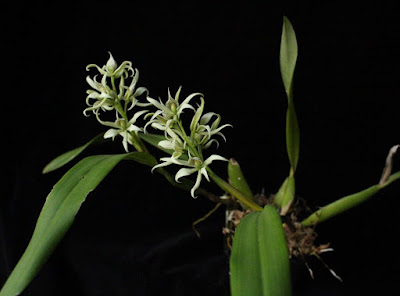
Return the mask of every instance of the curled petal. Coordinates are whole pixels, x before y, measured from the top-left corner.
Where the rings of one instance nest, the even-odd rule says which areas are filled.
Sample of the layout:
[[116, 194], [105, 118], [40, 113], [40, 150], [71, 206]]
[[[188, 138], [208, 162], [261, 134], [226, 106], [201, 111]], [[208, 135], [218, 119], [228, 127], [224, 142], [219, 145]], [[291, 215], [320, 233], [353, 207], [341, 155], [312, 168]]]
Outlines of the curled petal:
[[190, 95], [182, 102], [182, 106], [184, 104], [189, 104], [190, 100], [194, 98], [195, 96], [199, 96], [203, 97], [203, 94], [199, 93], [194, 93]]
[[122, 74], [128, 70], [132, 69], [132, 63], [129, 61], [124, 61], [115, 71], [113, 74], [116, 78], [119, 78]]
[[161, 158], [160, 160], [164, 161], [164, 162], [154, 166], [151, 171], [152, 172], [156, 169], [162, 167], [170, 165], [174, 163], [172, 160], [172, 158]]
[[204, 161], [204, 166], [208, 166], [210, 164], [215, 160], [227, 161], [229, 160], [221, 156], [214, 154], [213, 154]]
[[156, 101], [156, 100], [149, 97], [147, 97], [147, 100], [157, 108], [165, 112], [169, 113], [170, 111], [165, 105], [161, 103]]
[[159, 146], [165, 149], [167, 149], [174, 150], [175, 146], [171, 141], [165, 140], [163, 140], [159, 142], [158, 145]]
[[203, 175], [204, 175], [208, 182], [210, 182], [210, 181], [207, 171], [205, 167], [201, 168], [199, 172]]
[[195, 111], [195, 109], [192, 105], [185, 103], [182, 104], [178, 107], [177, 112], [178, 115], [182, 114], [184, 109], [190, 109], [194, 111]]
[[143, 111], [136, 112], [133, 117], [129, 120], [128, 124], [132, 124], [135, 123], [138, 118], [142, 115], [148, 112], [148, 110], [141, 110]]
[[91, 86], [90, 87], [96, 90], [100, 91], [99, 86], [98, 88], [98, 83], [95, 82], [95, 77], [97, 76], [94, 76], [94, 80], [91, 79], [90, 76], [87, 76], [86, 79], [87, 83]]
[[122, 143], [124, 148], [126, 152], [129, 152], [128, 145], [128, 134], [126, 130], [125, 132], [121, 133], [121, 135], [123, 138], [123, 139]]
[[178, 180], [182, 177], [190, 175], [194, 173], [199, 170], [196, 168], [184, 168], [180, 169], [176, 174], [175, 177], [175, 181], [178, 182], [180, 181]]
[[139, 89], [138, 87], [133, 95], [135, 97], [141, 96], [142, 94], [146, 92], [148, 93], [148, 89], [144, 87], [139, 87]]
[[87, 65], [86, 69], [88, 72], [90, 68], [95, 67], [96, 67], [99, 72], [104, 75], [105, 74], [107, 73], [104, 69], [99, 67], [98, 65], [94, 64], [90, 64], [88, 65]]
[[98, 110], [95, 112], [96, 118], [99, 122], [100, 123], [103, 125], [118, 129], [120, 126], [117, 124], [113, 122], [105, 121], [103, 121], [100, 119]]
[[213, 139], [209, 141], [203, 146], [203, 149], [207, 149], [213, 144], [211, 143], [216, 143], [218, 149], [219, 145], [219, 142], [215, 139]]
[[191, 196], [194, 198], [196, 198], [195, 194], [194, 196], [196, 190], [200, 187], [201, 179], [202, 179], [201, 175], [202, 176], [201, 172], [199, 171], [197, 176], [196, 181], [194, 185], [191, 190]]
[[111, 138], [114, 140], [115, 136], [119, 135], [120, 131], [121, 130], [113, 129], [109, 129], [109, 131], [108, 129], [104, 135], [104, 139]]
[[137, 126], [132, 124], [133, 125], [130, 125], [127, 129], [127, 131], [133, 132], [131, 131], [139, 132], [143, 131], [143, 128], [141, 128]]
[[216, 115], [217, 116], [219, 115], [213, 112], [209, 112], [205, 114], [201, 117], [200, 121], [200, 125], [204, 125], [208, 124], [208, 123], [211, 119], [212, 117]]
[[154, 128], [160, 130], [166, 130], [166, 127], [165, 126], [155, 122], [154, 122], [150, 125]]

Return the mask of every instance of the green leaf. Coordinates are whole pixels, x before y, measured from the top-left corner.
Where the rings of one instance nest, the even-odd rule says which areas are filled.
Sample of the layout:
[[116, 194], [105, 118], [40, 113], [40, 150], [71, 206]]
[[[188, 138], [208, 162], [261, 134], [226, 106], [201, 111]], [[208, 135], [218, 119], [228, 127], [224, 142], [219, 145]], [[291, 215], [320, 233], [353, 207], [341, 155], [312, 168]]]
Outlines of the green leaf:
[[322, 222], [331, 218], [352, 208], [362, 203], [377, 193], [380, 189], [380, 185], [374, 185], [360, 192], [346, 196], [335, 201], [321, 208], [317, 211], [312, 214], [300, 223], [304, 226], [311, 226]]
[[249, 201], [253, 201], [253, 194], [244, 176], [239, 164], [235, 159], [231, 158], [229, 161], [228, 166], [228, 173], [229, 183], [243, 194]]
[[296, 170], [299, 158], [300, 146], [300, 133], [297, 118], [292, 99], [290, 99], [286, 118], [286, 141], [287, 151], [289, 159], [291, 165], [292, 175]]
[[285, 89], [288, 99], [288, 108], [286, 118], [286, 142], [288, 155], [293, 173], [295, 172], [299, 157], [300, 139], [300, 135], [298, 123], [293, 100], [293, 77], [297, 59], [298, 49], [296, 37], [293, 27], [289, 20], [284, 16], [283, 22], [283, 26], [281, 39], [280, 58], [280, 66], [282, 78]]
[[167, 139], [166, 138], [164, 135], [160, 135], [148, 133], [140, 133], [138, 134], [140, 138], [149, 144], [160, 150], [165, 152], [168, 154], [172, 155], [174, 151], [171, 149], [166, 149], [158, 145], [159, 142]]
[[254, 212], [243, 218], [235, 232], [230, 260], [230, 275], [231, 296], [287, 296], [291, 295], [291, 289], [289, 257], [285, 234], [282, 226], [282, 222], [275, 208], [269, 205], [267, 205], [262, 212]]
[[[172, 155], [174, 151], [175, 150], [170, 149], [166, 149], [158, 145], [159, 142], [163, 140], [166, 140], [166, 137], [162, 135], [152, 134], [148, 133], [144, 134], [145, 133], [140, 133], [139, 136], [141, 139], [158, 149], [170, 155]], [[179, 158], [183, 160], [188, 160], [188, 156], [184, 154]]]
[[287, 177], [276, 194], [275, 197], [274, 201], [277, 206], [281, 208], [281, 215], [286, 215], [286, 214], [290, 207], [294, 199], [295, 195], [295, 180], [293, 176], [293, 175]]
[[302, 221], [301, 224], [304, 226], [311, 226], [320, 223], [338, 215], [364, 202], [374, 195], [382, 189], [389, 185], [393, 182], [400, 179], [400, 171], [391, 175], [385, 183], [380, 185], [381, 184], [374, 185], [362, 191], [341, 198], [321, 208]]
[[149, 160], [144, 153], [134, 152], [129, 154], [109, 155], [99, 155], [87, 157], [79, 162], [66, 173], [53, 188], [46, 200], [36, 224], [35, 230], [27, 248], [0, 292], [0, 296], [10, 296], [19, 295], [27, 286], [39, 271], [41, 267], [48, 258], [74, 221], [75, 216], [89, 193], [94, 190], [97, 186], [112, 169], [123, 159], [132, 159], [146, 164]]
[[289, 20], [285, 16], [283, 19], [283, 26], [281, 39], [280, 56], [280, 66], [283, 83], [288, 97], [291, 97], [292, 89], [293, 78], [297, 57], [298, 49], [296, 37], [293, 27]]
[[47, 164], [41, 173], [45, 174], [55, 170], [63, 166], [71, 161], [76, 157], [89, 146], [93, 144], [97, 143], [104, 139], [103, 138], [103, 134], [100, 134], [95, 137], [85, 144], [79, 147], [69, 151], [57, 157]]

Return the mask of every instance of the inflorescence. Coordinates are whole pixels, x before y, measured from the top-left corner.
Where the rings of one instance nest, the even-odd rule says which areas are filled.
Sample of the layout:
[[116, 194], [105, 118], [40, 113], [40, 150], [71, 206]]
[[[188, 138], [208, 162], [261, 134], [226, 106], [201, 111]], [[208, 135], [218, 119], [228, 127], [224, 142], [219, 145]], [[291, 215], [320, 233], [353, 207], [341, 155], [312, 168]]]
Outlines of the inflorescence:
[[[203, 176], [209, 181], [207, 167], [215, 160], [228, 161], [224, 157], [214, 154], [204, 159], [203, 151], [211, 147], [214, 142], [218, 148], [219, 143], [215, 136], [219, 136], [226, 140], [221, 130], [232, 125], [226, 124], [220, 126], [221, 116], [213, 112], [203, 114], [205, 102], [202, 93], [194, 93], [188, 96], [180, 103], [181, 86], [173, 98], [168, 90], [168, 100], [164, 104], [161, 99], [157, 101], [149, 96], [149, 92], [146, 88], [137, 86], [140, 71], [133, 69], [131, 61], [124, 61], [119, 67], [110, 52], [110, 56], [105, 66], [100, 67], [92, 63], [85, 68], [89, 71], [92, 67], [96, 68], [102, 77], [99, 83], [96, 78], [97, 74], [92, 78], [88, 75], [86, 79], [91, 88], [87, 93], [86, 102], [88, 106], [83, 112], [85, 116], [89, 116], [88, 112], [95, 114], [97, 121], [103, 125], [111, 128], [104, 133], [104, 138], [114, 138], [119, 135], [123, 138], [122, 143], [125, 151], [129, 153], [129, 144], [135, 146], [138, 133], [146, 133], [149, 126], [164, 133], [165, 139], [157, 144], [162, 148], [172, 150], [172, 156], [160, 158], [161, 163], [154, 166], [152, 170], [174, 164], [184, 167], [175, 174], [175, 179], [178, 183], [181, 177], [197, 173], [196, 181], [191, 190], [191, 195], [195, 198], [195, 192], [199, 187]], [[188, 132], [184, 127], [181, 116], [186, 108], [194, 112]], [[109, 111], [115, 111], [115, 121], [103, 121], [100, 117], [100, 113]], [[143, 118], [147, 121], [143, 127], [135, 125], [138, 118], [146, 113]], [[150, 106], [156, 107], [156, 111], [152, 112], [148, 110], [135, 110], [139, 107], [148, 107]], [[200, 99], [200, 104], [194, 107], [192, 103], [196, 97]], [[147, 102], [139, 102], [138, 98], [145, 94]], [[129, 118], [128, 113], [134, 114]]]

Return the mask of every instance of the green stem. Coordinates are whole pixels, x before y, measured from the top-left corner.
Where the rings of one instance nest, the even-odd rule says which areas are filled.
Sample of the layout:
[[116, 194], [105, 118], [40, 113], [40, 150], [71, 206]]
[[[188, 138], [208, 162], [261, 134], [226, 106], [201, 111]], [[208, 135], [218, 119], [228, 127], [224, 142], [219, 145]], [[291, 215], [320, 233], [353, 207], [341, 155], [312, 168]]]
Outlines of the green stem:
[[208, 166], [207, 169], [209, 175], [214, 182], [222, 189], [230, 194], [236, 198], [241, 202], [246, 205], [250, 208], [256, 211], [262, 211], [263, 209], [262, 207], [252, 201], [235, 188], [231, 186], [228, 182], [225, 181], [214, 173]]
[[188, 137], [182, 124], [181, 120], [180, 119], [177, 123], [182, 133], [183, 139], [187, 144], [189, 149], [189, 152], [193, 155], [199, 158], [203, 161], [203, 159], [201, 156], [201, 155], [196, 148], [197, 147], [194, 147], [192, 142], [190, 138]]
[[136, 132], [130, 132], [133, 141], [133, 145], [137, 151], [142, 152], [144, 152], [150, 154], [150, 153], [145, 145], [138, 135], [137, 136]]

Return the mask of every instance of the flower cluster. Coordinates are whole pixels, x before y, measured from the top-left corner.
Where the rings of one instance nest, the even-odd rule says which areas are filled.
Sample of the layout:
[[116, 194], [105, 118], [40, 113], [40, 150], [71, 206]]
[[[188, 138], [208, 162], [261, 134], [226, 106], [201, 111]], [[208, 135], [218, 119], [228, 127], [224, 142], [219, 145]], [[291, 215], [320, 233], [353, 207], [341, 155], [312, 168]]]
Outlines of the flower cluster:
[[[204, 107], [204, 96], [200, 93], [194, 93], [190, 95], [179, 105], [179, 98], [181, 89], [180, 87], [173, 98], [168, 90], [168, 101], [164, 104], [149, 97], [146, 99], [158, 109], [156, 112], [147, 114], [146, 117], [151, 117], [146, 126], [150, 125], [154, 128], [163, 131], [166, 139], [158, 143], [159, 146], [173, 151], [172, 156], [161, 158], [162, 163], [153, 167], [153, 170], [160, 167], [164, 167], [173, 164], [184, 166], [175, 174], [175, 179], [178, 183], [180, 178], [197, 172], [197, 177], [194, 185], [191, 190], [192, 197], [195, 197], [195, 192], [199, 187], [203, 175], [209, 182], [209, 177], [206, 168], [215, 160], [228, 161], [224, 157], [214, 154], [206, 159], [203, 156], [203, 150], [209, 148], [213, 142], [219, 144], [217, 140], [212, 136], [219, 135], [225, 140], [225, 138], [221, 131], [224, 128], [232, 125], [226, 124], [219, 127], [221, 116], [212, 112], [203, 115]], [[194, 114], [190, 124], [190, 132], [185, 131], [181, 118], [184, 109], [190, 109], [194, 111]], [[196, 96], [200, 97], [201, 104], [195, 108], [189, 104]], [[216, 118], [210, 126], [209, 124], [213, 117]]]
[[[218, 148], [219, 142], [213, 136], [219, 136], [226, 140], [221, 130], [231, 125], [227, 124], [220, 126], [221, 116], [213, 112], [203, 114], [205, 101], [202, 93], [193, 93], [180, 102], [181, 86], [173, 97], [168, 89], [168, 98], [166, 102], [158, 101], [150, 97], [147, 89], [143, 87], [136, 87], [139, 76], [138, 70], [132, 68], [132, 62], [124, 61], [119, 67], [110, 52], [109, 61], [102, 67], [92, 64], [88, 65], [87, 70], [95, 67], [101, 76], [100, 83], [97, 79], [97, 74], [92, 79], [89, 75], [86, 79], [91, 88], [87, 93], [86, 102], [88, 106], [83, 112], [87, 116], [90, 111], [95, 115], [98, 122], [110, 128], [104, 135], [104, 138], [114, 138], [119, 135], [123, 138], [122, 143], [125, 150], [129, 151], [128, 143], [135, 146], [138, 132], [146, 132], [149, 126], [164, 133], [165, 139], [157, 144], [162, 148], [172, 150], [172, 156], [160, 158], [161, 163], [153, 167], [153, 170], [173, 164], [184, 166], [175, 174], [175, 179], [178, 183], [181, 177], [197, 173], [196, 181], [191, 191], [191, 195], [195, 198], [195, 192], [199, 187], [203, 176], [209, 181], [207, 170], [208, 166], [215, 160], [228, 161], [224, 157], [214, 154], [204, 160], [203, 151], [209, 148], [214, 142]], [[193, 111], [193, 115], [188, 132], [184, 128], [181, 116], [185, 110]], [[157, 110], [151, 113], [146, 110], [136, 111], [130, 118], [127, 114], [136, 106], [141, 107], [154, 106]], [[115, 121], [105, 121], [100, 118], [100, 112], [115, 111]], [[148, 114], [143, 118], [149, 121], [142, 127], [135, 125], [138, 118], [147, 112]], [[148, 103], [140, 103], [137, 98], [145, 93]], [[191, 104], [196, 98], [200, 98], [200, 104], [195, 107]]]
[[[86, 104], [89, 106], [83, 112], [85, 116], [88, 116], [88, 112], [92, 111], [100, 123], [111, 128], [104, 134], [104, 138], [114, 138], [118, 135], [122, 136], [124, 149], [128, 152], [128, 143], [133, 145], [132, 137], [132, 133], [144, 130], [135, 125], [135, 123], [139, 116], [147, 112], [146, 110], [137, 112], [129, 119], [128, 114], [135, 106], [149, 106], [149, 103], [140, 103], [137, 98], [144, 94], [148, 95], [148, 90], [143, 87], [136, 87], [138, 82], [139, 74], [138, 70], [132, 68], [132, 63], [128, 61], [124, 61], [119, 67], [110, 52], [110, 56], [106, 64], [101, 68], [95, 64], [91, 64], [86, 67], [87, 72], [92, 68], [96, 68], [99, 73], [102, 77], [98, 83], [96, 74], [93, 78], [87, 76], [86, 81], [92, 89], [87, 90]], [[100, 120], [100, 112], [112, 111], [115, 110], [116, 118], [114, 122]], [[130, 78], [130, 84], [126, 83]]]

